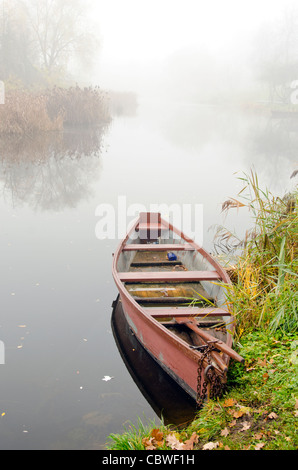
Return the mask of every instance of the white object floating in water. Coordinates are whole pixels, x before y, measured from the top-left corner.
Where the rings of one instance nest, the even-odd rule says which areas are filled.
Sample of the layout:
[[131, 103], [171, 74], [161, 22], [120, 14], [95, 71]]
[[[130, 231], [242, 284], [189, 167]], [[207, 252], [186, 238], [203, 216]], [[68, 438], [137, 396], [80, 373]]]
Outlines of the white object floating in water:
[[103, 377], [105, 378], [101, 379], [106, 382], [107, 382], [111, 380], [115, 378], [114, 377], [106, 376]]

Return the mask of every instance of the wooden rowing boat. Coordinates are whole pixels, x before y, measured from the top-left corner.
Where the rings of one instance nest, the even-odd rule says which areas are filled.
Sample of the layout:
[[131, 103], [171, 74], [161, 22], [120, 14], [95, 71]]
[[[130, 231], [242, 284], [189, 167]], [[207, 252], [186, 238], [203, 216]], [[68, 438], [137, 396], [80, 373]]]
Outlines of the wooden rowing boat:
[[114, 254], [112, 273], [119, 292], [123, 310], [130, 327], [142, 345], [168, 374], [201, 406], [206, 397], [220, 395], [226, 383], [228, 366], [231, 359], [244, 362], [243, 358], [232, 349], [232, 337], [235, 325], [233, 317], [227, 308], [225, 293], [226, 285], [231, 282], [226, 272], [210, 254], [156, 213], [141, 213]]

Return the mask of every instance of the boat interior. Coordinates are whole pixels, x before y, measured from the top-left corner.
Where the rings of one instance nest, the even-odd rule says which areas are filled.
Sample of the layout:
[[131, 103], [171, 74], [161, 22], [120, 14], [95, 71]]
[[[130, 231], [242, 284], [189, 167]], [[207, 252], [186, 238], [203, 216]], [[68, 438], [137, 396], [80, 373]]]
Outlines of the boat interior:
[[146, 236], [140, 237], [140, 231], [128, 240], [119, 257], [117, 267], [118, 273], [127, 290], [135, 301], [149, 314], [173, 333], [188, 343], [191, 348], [198, 349], [208, 342], [199, 334], [197, 330], [208, 332], [214, 338], [225, 342], [227, 337], [227, 330], [232, 318], [226, 308], [224, 290], [221, 284], [221, 279], [216, 270], [216, 265], [212, 265], [205, 257], [190, 244], [165, 228], [163, 232], [162, 228], [152, 237]]

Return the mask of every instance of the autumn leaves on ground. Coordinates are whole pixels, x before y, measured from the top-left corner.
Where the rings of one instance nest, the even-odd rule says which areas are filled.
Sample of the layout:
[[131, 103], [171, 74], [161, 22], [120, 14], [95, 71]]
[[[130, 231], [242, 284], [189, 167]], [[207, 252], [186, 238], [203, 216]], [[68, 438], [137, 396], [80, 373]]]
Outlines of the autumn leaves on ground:
[[169, 426], [156, 426], [154, 422], [145, 426], [140, 419], [137, 426], [132, 425], [121, 435], [109, 435], [108, 448], [120, 450], [293, 450], [298, 448], [297, 422], [298, 416], [298, 247], [298, 195], [297, 186], [293, 193], [281, 198], [272, 196], [269, 192], [260, 189], [257, 176], [253, 172], [244, 178], [245, 186], [241, 193], [243, 202], [234, 200], [224, 204], [224, 209], [247, 207], [254, 217], [255, 226], [244, 240], [237, 240], [236, 236], [220, 228], [223, 244], [231, 255], [238, 253], [237, 260], [231, 267], [232, 283], [227, 292], [229, 304], [236, 318], [237, 327], [233, 347], [245, 358], [245, 365], [232, 362], [229, 369], [226, 395], [209, 401], [198, 411], [194, 420], [181, 428]]
[[[171, 431], [166, 432], [159, 429], [153, 429], [150, 434], [150, 436], [142, 439], [142, 443], [146, 450], [154, 450], [161, 449], [166, 447], [172, 450], [213, 450], [219, 448], [219, 449], [230, 450], [229, 446], [223, 442], [223, 439], [238, 433], [242, 433], [249, 430], [252, 426], [251, 414], [251, 408], [239, 405], [233, 398], [228, 398], [222, 403], [222, 407], [227, 409], [227, 413], [233, 418], [229, 425], [220, 431], [220, 437], [218, 441], [200, 442], [200, 432], [193, 432], [189, 439], [182, 433]], [[259, 442], [255, 443], [254, 448], [255, 450], [259, 450], [266, 446], [265, 440], [269, 432], [264, 431], [254, 433], [254, 440]], [[279, 418], [277, 414], [272, 412], [264, 418], [264, 422]], [[275, 434], [279, 434], [278, 430]]]
[[246, 361], [245, 366], [233, 362], [229, 371], [227, 392], [223, 397], [208, 401], [198, 413], [194, 420], [185, 427], [157, 426], [153, 422], [146, 425], [140, 420], [137, 426], [130, 424], [124, 433], [111, 435], [108, 448], [115, 450], [238, 450], [292, 450], [297, 449], [298, 440], [297, 431], [298, 405], [298, 341], [297, 334], [284, 334], [278, 333], [273, 336], [263, 332], [253, 332], [242, 339], [240, 350]]

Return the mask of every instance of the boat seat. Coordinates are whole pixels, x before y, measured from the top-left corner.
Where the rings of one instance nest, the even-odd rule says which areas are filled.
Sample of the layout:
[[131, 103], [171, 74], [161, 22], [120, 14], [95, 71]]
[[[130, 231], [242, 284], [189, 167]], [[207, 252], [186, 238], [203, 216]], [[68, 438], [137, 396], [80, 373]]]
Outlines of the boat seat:
[[157, 251], [155, 252], [164, 251], [195, 251], [195, 248], [188, 244], [146, 244], [142, 245], [138, 244], [129, 244], [131, 245], [126, 245], [123, 249], [123, 251]]
[[214, 317], [231, 316], [230, 312], [224, 309], [213, 307], [203, 308], [193, 307], [186, 307], [168, 308], [167, 307], [161, 308], [145, 308], [145, 312], [150, 314], [152, 317], [157, 318], [173, 317], [177, 316], [182, 317], [206, 317], [210, 316]]
[[215, 271], [182, 271], [168, 272], [163, 271], [163, 272], [118, 272], [119, 279], [123, 282], [157, 282], [178, 282], [183, 281], [188, 282], [213, 281], [217, 281], [221, 279], [221, 276]]

